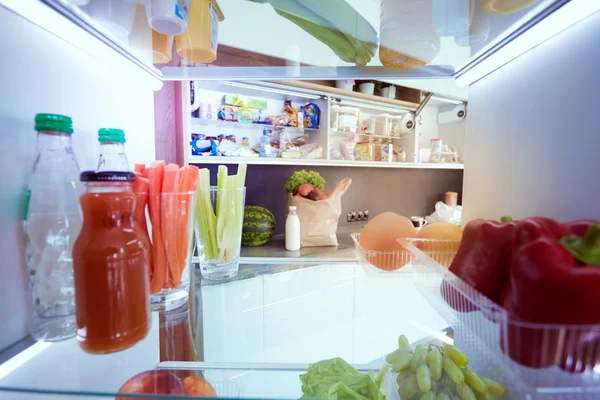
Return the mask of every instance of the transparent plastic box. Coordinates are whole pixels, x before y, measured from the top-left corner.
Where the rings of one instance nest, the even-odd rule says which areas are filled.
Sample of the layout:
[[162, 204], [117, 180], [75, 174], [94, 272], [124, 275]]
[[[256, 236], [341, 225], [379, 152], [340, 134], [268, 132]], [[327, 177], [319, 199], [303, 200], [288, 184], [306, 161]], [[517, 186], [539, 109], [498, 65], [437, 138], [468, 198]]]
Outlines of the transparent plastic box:
[[[351, 236], [354, 242], [358, 261], [367, 273], [371, 275], [376, 274], [385, 274], [410, 272], [412, 268], [405, 268], [413, 263], [413, 256], [410, 251], [406, 250], [388, 251], [379, 251], [367, 250], [362, 247], [360, 243], [360, 233], [353, 233]], [[453, 260], [460, 245], [460, 241], [428, 239], [408, 238], [401, 238], [397, 240], [402, 243], [405, 242], [414, 245], [438, 263], [448, 268]]]
[[469, 356], [473, 369], [506, 385], [513, 399], [600, 399], [600, 325], [558, 325], [527, 323], [510, 318], [506, 311], [474, 289], [411, 243], [405, 241], [405, 247], [412, 255], [412, 264], [416, 287], [439, 313], [453, 327], [455, 344]]

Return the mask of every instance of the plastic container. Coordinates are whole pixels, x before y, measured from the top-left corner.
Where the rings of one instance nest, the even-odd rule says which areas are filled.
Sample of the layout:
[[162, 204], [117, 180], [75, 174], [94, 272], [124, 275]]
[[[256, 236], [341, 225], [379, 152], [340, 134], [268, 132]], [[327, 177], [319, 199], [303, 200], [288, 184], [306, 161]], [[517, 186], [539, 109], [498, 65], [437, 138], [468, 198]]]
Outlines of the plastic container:
[[100, 24], [106, 30], [119, 39], [126, 39], [132, 32], [136, 8], [136, 4], [119, 0], [94, 0], [84, 7], [84, 11], [88, 13], [90, 17]]
[[176, 46], [177, 52], [182, 59], [192, 62], [203, 63], [210, 63], [217, 59], [218, 33], [218, 26], [219, 22], [224, 20], [224, 16], [216, 0], [195, 0], [191, 2], [187, 31], [183, 32], [176, 37]]
[[55, 114], [37, 114], [35, 118], [35, 129], [38, 133], [35, 156], [32, 171], [28, 178], [27, 193], [23, 224], [25, 239], [25, 251], [33, 308], [29, 329], [32, 337], [37, 340], [50, 341], [57, 341], [75, 336], [76, 329], [75, 316], [75, 303], [72, 259], [71, 255], [74, 242], [80, 230], [82, 219], [78, 196], [84, 191], [79, 179], [79, 167], [73, 151], [71, 138], [73, 130], [71, 117]]
[[[453, 36], [468, 31], [473, 15], [473, 8], [469, 5], [478, 2], [472, 2], [469, 0], [433, 0], [433, 22], [435, 27], [435, 31], [438, 36], [443, 37]], [[479, 3], [484, 3], [480, 1]]]
[[491, 15], [486, 11], [484, 2], [478, 1], [471, 5], [473, 15], [469, 29], [454, 36], [456, 45], [460, 47], [468, 47], [482, 44], [487, 41], [491, 31]]
[[336, 80], [336, 88], [342, 89], [343, 90], [352, 91], [354, 86], [355, 82], [354, 80]]
[[125, 172], [130, 171], [129, 163], [126, 155], [124, 146], [125, 142], [125, 134], [123, 130], [114, 128], [102, 128], [98, 130], [98, 140], [100, 144], [100, 155], [96, 171], [121, 171]]
[[366, 82], [359, 84], [359, 89], [360, 93], [366, 94], [368, 95], [372, 95], [374, 94], [375, 84], [372, 82]]
[[428, 64], [435, 58], [440, 48], [440, 38], [437, 36], [433, 22], [433, 0], [382, 0], [380, 6], [380, 41], [379, 58], [383, 65], [389, 68], [402, 69], [410, 69]]
[[[526, 323], [510, 318], [504, 309], [481, 294], [415, 246], [406, 245], [411, 254], [416, 287], [438, 312], [453, 328], [455, 344], [468, 355], [473, 368], [485, 376], [490, 376], [506, 385], [510, 392], [510, 398], [517, 399], [527, 398], [542, 399], [600, 399], [600, 372], [598, 368], [600, 361], [600, 325], [566, 325]], [[523, 355], [536, 359], [549, 366], [542, 368], [530, 368], [513, 361]], [[574, 370], [585, 371], [576, 373], [565, 372]]]
[[171, 61], [172, 57], [173, 48], [174, 36], [170, 35], [165, 35], [153, 30], [152, 31], [153, 60], [153, 63], [158, 64], [165, 64]]
[[165, 35], [179, 35], [185, 32], [188, 26], [188, 15], [190, 8], [190, 0], [151, 0], [150, 4], [145, 7], [149, 26], [154, 30]]
[[391, 136], [392, 122], [393, 117], [389, 114], [380, 114], [374, 118], [375, 122], [375, 126], [374, 133], [375, 135], [386, 136]]
[[360, 114], [360, 109], [351, 107], [346, 107], [342, 106], [339, 109], [337, 120], [337, 130], [341, 132], [354, 133], [357, 131]]
[[[377, 251], [367, 250], [362, 247], [360, 243], [360, 233], [352, 233], [351, 236], [354, 242], [358, 261], [368, 274], [386, 274], [410, 271], [412, 268], [405, 268], [413, 264], [413, 256], [410, 251], [406, 250], [386, 251]], [[440, 264], [449, 267], [460, 245], [460, 241], [408, 238], [399, 238], [398, 241], [404, 244], [411, 244], [420, 248], [433, 259], [438, 260]], [[388, 266], [384, 269], [376, 267], [374, 264]]]
[[338, 121], [340, 106], [338, 105], [332, 105], [330, 108], [330, 116], [331, 114], [330, 123], [330, 129], [334, 132], [338, 131]]

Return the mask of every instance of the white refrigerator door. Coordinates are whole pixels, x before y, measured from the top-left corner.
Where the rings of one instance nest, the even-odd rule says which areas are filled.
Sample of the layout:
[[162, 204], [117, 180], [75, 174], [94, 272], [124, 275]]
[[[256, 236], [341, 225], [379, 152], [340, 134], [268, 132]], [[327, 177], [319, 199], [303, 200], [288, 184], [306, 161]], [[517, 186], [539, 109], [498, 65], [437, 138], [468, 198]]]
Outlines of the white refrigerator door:
[[73, 136], [74, 148], [81, 170], [96, 168], [98, 154], [97, 130], [101, 127], [117, 127], [125, 130], [127, 137], [126, 148], [130, 162], [146, 162], [154, 159], [154, 96], [151, 88], [143, 87], [103, 63], [0, 6], [0, 51], [2, 55], [2, 84], [0, 90], [0, 146], [2, 150], [0, 161], [0, 198], [2, 202], [0, 224], [0, 253], [2, 257], [0, 280], [0, 303], [5, 304], [0, 309], [0, 350], [10, 345], [26, 336], [31, 300], [29, 296], [28, 278], [24, 260], [24, 244], [22, 231], [23, 197], [28, 173], [31, 169], [36, 142], [33, 119], [37, 112], [65, 114], [73, 118], [75, 132]]

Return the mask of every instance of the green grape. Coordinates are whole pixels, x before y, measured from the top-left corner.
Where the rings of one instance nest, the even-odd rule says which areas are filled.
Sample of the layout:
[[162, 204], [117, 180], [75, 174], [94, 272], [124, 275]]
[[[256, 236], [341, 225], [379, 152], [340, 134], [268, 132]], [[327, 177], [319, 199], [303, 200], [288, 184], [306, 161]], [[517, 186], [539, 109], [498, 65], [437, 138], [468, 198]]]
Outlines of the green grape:
[[461, 400], [477, 400], [473, 391], [466, 383], [456, 384], [456, 390]]
[[418, 345], [415, 349], [414, 353], [410, 361], [410, 367], [411, 371], [416, 371], [416, 370], [420, 365], [424, 363], [428, 353], [426, 348], [422, 345]]
[[486, 386], [489, 393], [496, 395], [504, 395], [506, 391], [505, 387], [501, 384], [491, 379], [487, 378], [482, 378], [482, 379]]
[[489, 392], [483, 392], [485, 393], [480, 393], [477, 395], [477, 399], [480, 400], [495, 400], [495, 399], [494, 395]]
[[443, 350], [445, 356], [451, 359], [457, 366], [462, 367], [466, 367], [469, 361], [468, 356], [458, 348], [452, 345], [446, 345]]
[[410, 351], [412, 350], [409, 342], [406, 336], [405, 335], [401, 335], [398, 339], [398, 345], [399, 349], [406, 349]]
[[450, 358], [444, 357], [443, 362], [443, 369], [446, 373], [456, 384], [460, 384], [464, 383], [465, 379], [464, 374], [462, 371]]
[[386, 356], [386, 360], [392, 367], [395, 372], [399, 372], [407, 368], [409, 364], [412, 357], [412, 353], [405, 349], [398, 349], [391, 353]]
[[439, 393], [436, 398], [436, 400], [450, 400], [450, 398], [447, 394], [443, 393]]
[[475, 390], [483, 394], [486, 390], [486, 385], [482, 379], [478, 374], [473, 371], [469, 369], [464, 369], [463, 371], [465, 378], [465, 382], [469, 385]]
[[421, 364], [416, 371], [416, 375], [419, 388], [422, 392], [429, 392], [431, 388], [431, 377], [429, 367], [425, 364]]
[[416, 375], [412, 372], [404, 372], [400, 373], [397, 379], [398, 387], [398, 392], [402, 400], [403, 399], [408, 399], [418, 394], [419, 392], [419, 388]]
[[436, 396], [435, 393], [431, 392], [425, 392], [420, 398], [420, 400], [436, 400]]
[[442, 377], [443, 363], [443, 358], [442, 354], [438, 351], [434, 349], [429, 351], [427, 358], [427, 363], [429, 367], [431, 375], [431, 379], [438, 380]]

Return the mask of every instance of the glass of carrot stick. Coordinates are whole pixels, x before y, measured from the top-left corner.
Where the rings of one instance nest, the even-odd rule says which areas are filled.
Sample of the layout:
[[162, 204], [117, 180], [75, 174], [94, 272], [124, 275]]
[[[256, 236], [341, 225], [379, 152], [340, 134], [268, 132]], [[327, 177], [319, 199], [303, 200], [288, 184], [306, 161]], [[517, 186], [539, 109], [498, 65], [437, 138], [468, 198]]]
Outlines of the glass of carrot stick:
[[135, 164], [136, 181], [134, 185], [134, 191], [137, 195], [136, 219], [148, 236], [151, 243], [149, 277], [151, 297], [151, 306], [153, 310], [165, 310], [180, 306], [188, 300], [193, 244], [193, 234], [195, 203], [195, 197], [199, 179], [199, 169], [194, 166], [179, 167], [175, 164], [166, 164], [162, 161], [154, 161], [148, 166], [141, 164]]

